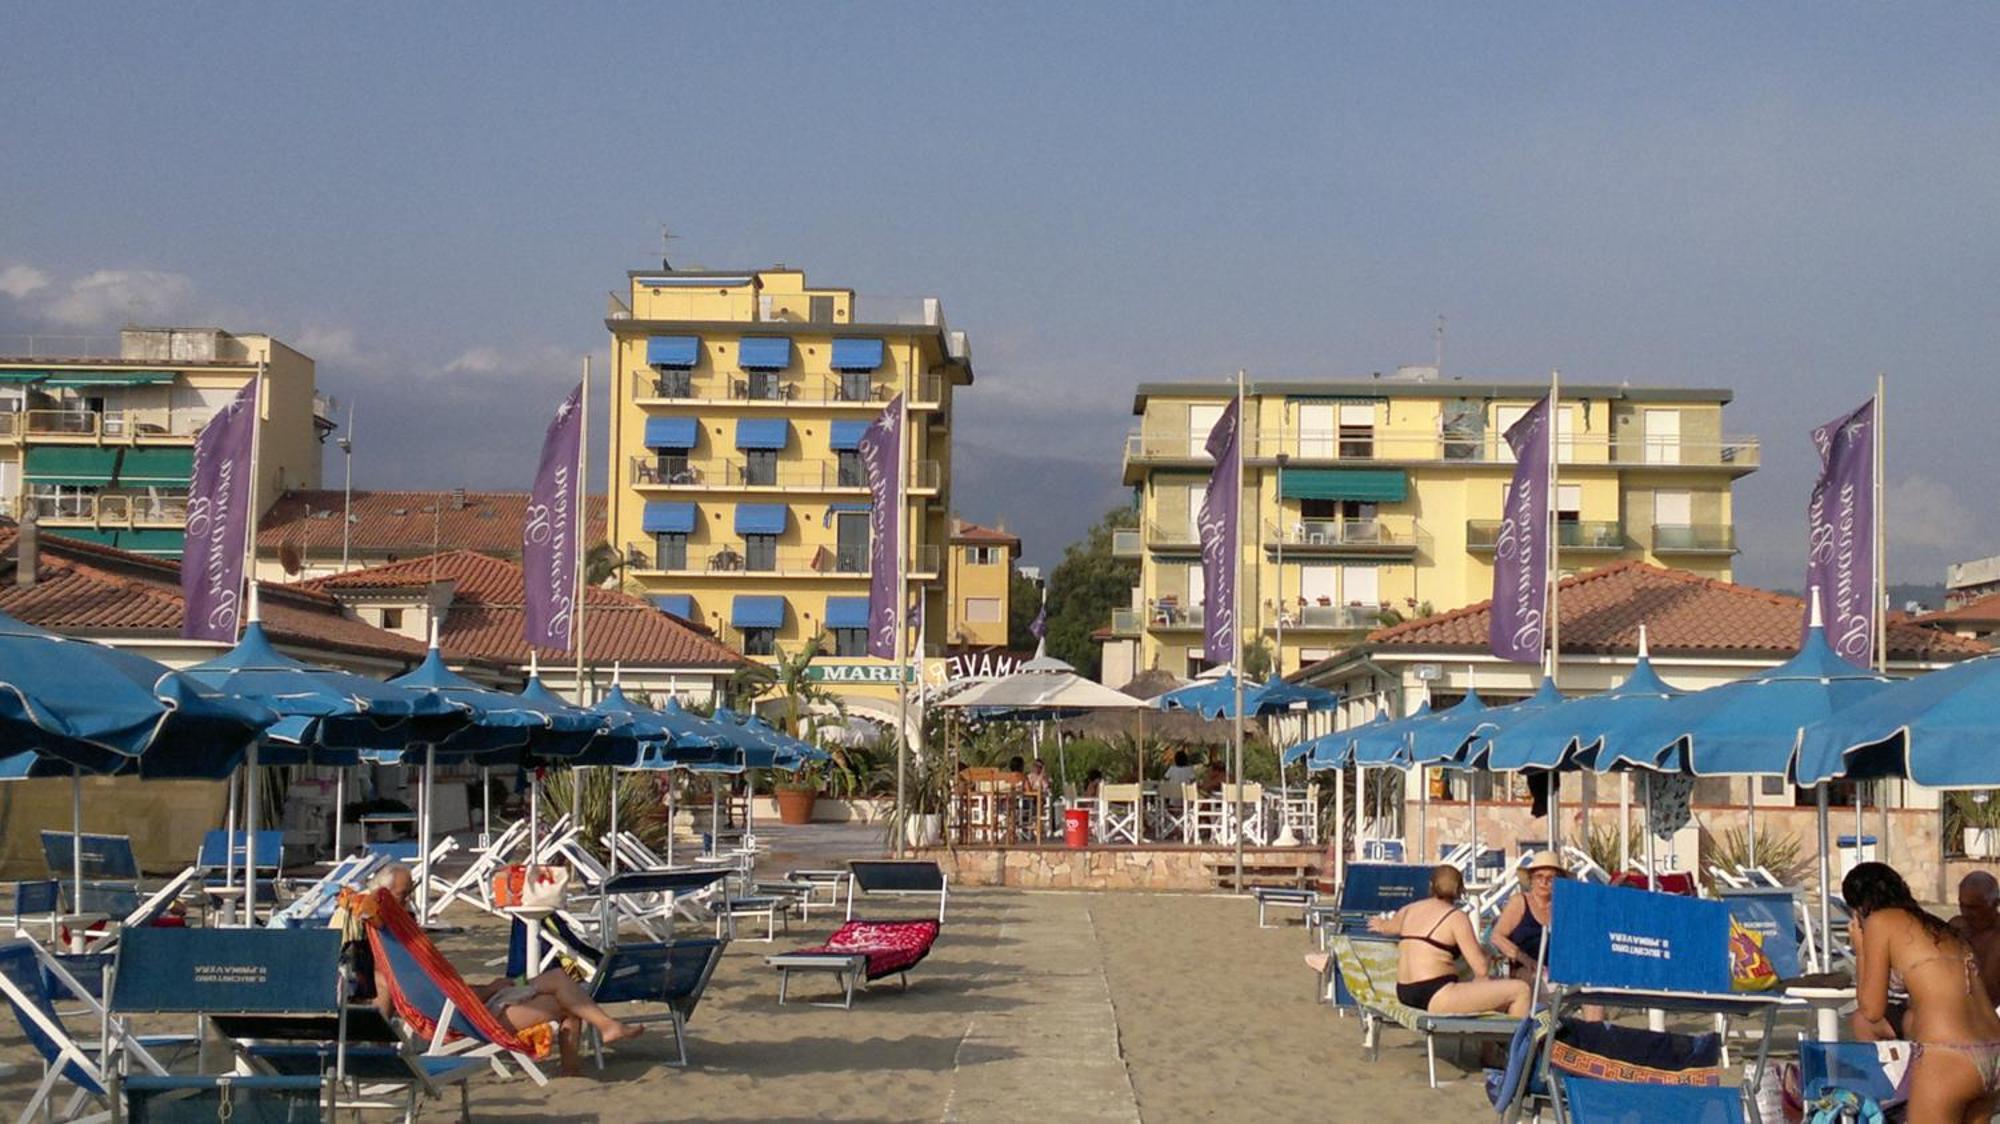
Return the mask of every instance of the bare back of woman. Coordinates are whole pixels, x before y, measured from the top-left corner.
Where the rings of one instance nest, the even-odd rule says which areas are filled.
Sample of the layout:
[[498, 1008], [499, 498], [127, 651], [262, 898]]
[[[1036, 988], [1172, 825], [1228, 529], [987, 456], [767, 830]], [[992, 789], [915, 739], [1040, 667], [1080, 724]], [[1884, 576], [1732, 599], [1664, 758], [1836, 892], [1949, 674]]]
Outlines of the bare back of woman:
[[[1453, 903], [1432, 899], [1407, 906], [1400, 914], [1398, 992], [1404, 1003], [1437, 1014], [1464, 1014], [1502, 1012], [1518, 1017], [1528, 1014], [1531, 988], [1520, 980], [1487, 978], [1491, 966], [1468, 915]], [[1474, 979], [1458, 980], [1457, 962], [1462, 957], [1473, 970]], [[1420, 996], [1425, 1002], [1411, 1002]]]

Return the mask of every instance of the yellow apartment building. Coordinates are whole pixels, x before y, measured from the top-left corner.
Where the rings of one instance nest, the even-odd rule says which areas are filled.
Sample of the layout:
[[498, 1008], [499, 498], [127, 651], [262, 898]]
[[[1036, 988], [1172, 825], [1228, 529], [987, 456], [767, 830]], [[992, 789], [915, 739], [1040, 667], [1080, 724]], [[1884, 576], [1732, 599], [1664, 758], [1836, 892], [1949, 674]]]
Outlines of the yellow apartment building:
[[[1393, 377], [1356, 381], [1254, 382], [1246, 389], [1242, 601], [1246, 644], [1258, 638], [1286, 672], [1335, 654], [1382, 625], [1479, 602], [1490, 597], [1494, 541], [1514, 459], [1501, 435], [1541, 396], [1547, 385], [1439, 381], [1431, 368], [1405, 369]], [[1735, 551], [1731, 488], [1760, 463], [1756, 439], [1724, 435], [1729, 390], [1577, 385], [1563, 387], [1558, 422], [1560, 565], [1566, 575], [1630, 558], [1729, 580]], [[1105, 653], [1105, 676], [1109, 683], [1153, 667], [1184, 675], [1211, 665], [1202, 648], [1203, 572], [1195, 523], [1212, 463], [1202, 446], [1236, 388], [1231, 382], [1141, 384], [1133, 404], [1140, 426], [1126, 438], [1123, 479], [1135, 489], [1140, 525], [1115, 537], [1115, 553], [1141, 563], [1130, 606], [1114, 612]]]
[[951, 614], [946, 640], [953, 647], [1005, 647], [1009, 641], [1010, 595], [1014, 565], [1021, 552], [1020, 538], [1002, 529], [991, 528], [956, 519], [949, 544], [947, 588], [950, 596]]
[[705, 623], [731, 646], [764, 661], [824, 630], [829, 645], [812, 672], [863, 709], [880, 709], [895, 693], [892, 662], [865, 656], [870, 495], [858, 447], [862, 432], [890, 401], [902, 395], [908, 450], [904, 512], [912, 599], [920, 598], [924, 651], [934, 653], [945, 641], [950, 603], [945, 586], [951, 479], [950, 440], [954, 395], [974, 378], [965, 335], [948, 327], [936, 298], [871, 298], [843, 288], [810, 287], [802, 271], [781, 266], [752, 272], [634, 271], [608, 309], [614, 365], [608, 538], [627, 555], [626, 575], [670, 613]]
[[334, 429], [325, 400], [316, 395], [314, 360], [266, 334], [233, 334], [219, 328], [125, 328], [115, 339], [71, 336], [20, 337], [0, 360], [0, 506], [12, 518], [32, 509], [41, 525], [64, 536], [162, 557], [180, 557], [195, 438], [210, 418], [264, 368], [266, 388], [261, 406], [257, 505], [261, 514], [289, 488], [318, 488], [323, 440]]

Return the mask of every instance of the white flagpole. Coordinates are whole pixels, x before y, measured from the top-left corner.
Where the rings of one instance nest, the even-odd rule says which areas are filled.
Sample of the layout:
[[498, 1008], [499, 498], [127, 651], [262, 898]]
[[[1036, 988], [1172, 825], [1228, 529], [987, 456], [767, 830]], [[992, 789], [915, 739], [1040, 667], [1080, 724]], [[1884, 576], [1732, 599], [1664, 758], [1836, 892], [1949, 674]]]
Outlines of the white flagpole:
[[[579, 401], [579, 428], [572, 528], [574, 565], [573, 586], [575, 594], [570, 634], [575, 656], [575, 697], [578, 707], [590, 707], [594, 701], [588, 681], [585, 654], [585, 616], [588, 584], [586, 580], [585, 563], [587, 556], [587, 483], [589, 408], [592, 357], [586, 353], [582, 360], [582, 374]], [[573, 765], [570, 770], [572, 798], [571, 826], [582, 829], [582, 771]]]
[[[1884, 502], [1886, 455], [1884, 436], [1886, 374], [1878, 370], [1873, 414], [1876, 429], [1872, 443], [1873, 537], [1875, 660], [1876, 671], [1886, 674], [1888, 661], [1886, 543]], [[1878, 834], [1881, 860], [1889, 861], [1890, 822], [1888, 797], [1890, 782], [1886, 778], [1875, 783], [1880, 827]], [[1857, 859], [1860, 853], [1859, 825], [1857, 825]]]
[[[261, 430], [261, 419], [265, 409], [265, 387], [266, 364], [260, 361], [256, 372], [251, 433], [250, 468], [247, 509], [245, 513], [244, 580], [249, 592], [247, 599], [251, 615], [257, 613], [255, 566], [255, 545], [258, 516]], [[258, 740], [252, 739], [244, 765], [244, 821], [245, 833], [243, 867], [245, 878], [245, 902], [244, 925], [254, 927], [256, 895], [256, 854], [255, 841], [259, 818], [258, 767]], [[235, 841], [229, 836], [226, 852], [233, 854]]]
[[[1545, 629], [1549, 650], [1548, 677], [1551, 684], [1559, 682], [1560, 648], [1559, 595], [1560, 573], [1558, 536], [1560, 425], [1559, 370], [1552, 370], [1549, 397], [1546, 515], [1547, 561], [1545, 604]], [[1561, 772], [1554, 769], [1549, 782], [1549, 847], [1559, 855], [1561, 843], [1560, 804]]]
[[[897, 727], [896, 804], [897, 812], [895, 837], [892, 841], [892, 855], [903, 857], [909, 830], [909, 813], [907, 801], [907, 774], [910, 743], [908, 729], [909, 718], [907, 672], [909, 644], [907, 630], [909, 507], [908, 503], [909, 441], [909, 392], [899, 397], [896, 497], [897, 510], [893, 522], [895, 537], [895, 668], [898, 712]], [[913, 381], [917, 373], [913, 364], [910, 375]]]
[[1232, 667], [1234, 684], [1233, 717], [1234, 766], [1233, 773], [1234, 789], [1230, 797], [1228, 817], [1235, 843], [1234, 890], [1244, 894], [1244, 852], [1242, 814], [1244, 738], [1244, 720], [1243, 663], [1241, 558], [1243, 554], [1241, 496], [1244, 438], [1245, 434], [1244, 393], [1245, 372], [1237, 371], [1235, 434], [1235, 475], [1236, 495], [1229, 497], [1235, 517], [1230, 550]]

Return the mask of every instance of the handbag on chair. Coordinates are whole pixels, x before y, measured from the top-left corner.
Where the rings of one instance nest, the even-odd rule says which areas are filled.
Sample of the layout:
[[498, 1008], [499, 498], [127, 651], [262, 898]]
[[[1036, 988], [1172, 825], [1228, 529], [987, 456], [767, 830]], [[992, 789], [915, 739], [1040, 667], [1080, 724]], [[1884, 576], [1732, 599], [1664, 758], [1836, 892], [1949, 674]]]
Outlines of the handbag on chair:
[[567, 867], [523, 864], [511, 864], [500, 869], [492, 880], [492, 897], [496, 908], [520, 907], [524, 908], [559, 909], [564, 902], [571, 873]]

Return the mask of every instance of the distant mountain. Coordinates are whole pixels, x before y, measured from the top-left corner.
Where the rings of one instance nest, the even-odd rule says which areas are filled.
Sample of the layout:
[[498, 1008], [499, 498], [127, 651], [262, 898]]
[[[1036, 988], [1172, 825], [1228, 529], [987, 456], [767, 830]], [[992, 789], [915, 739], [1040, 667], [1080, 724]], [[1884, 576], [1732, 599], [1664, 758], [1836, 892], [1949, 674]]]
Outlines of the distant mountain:
[[[1945, 589], [1943, 583], [1890, 583], [1887, 588], [1888, 602], [1891, 608], [1897, 611], [1903, 611], [1910, 602], [1916, 602], [1926, 611], [1941, 609], [1944, 603]], [[1789, 588], [1772, 589], [1772, 592], [1791, 597], [1804, 597], [1801, 590]]]
[[1065, 546], [1082, 538], [1109, 509], [1129, 504], [1132, 491], [1121, 483], [1119, 461], [1062, 458], [1015, 453], [958, 441], [953, 448], [953, 506], [957, 516], [988, 526], [1002, 525], [1023, 540], [1023, 561], [1042, 566], [1045, 572], [1060, 559]]

